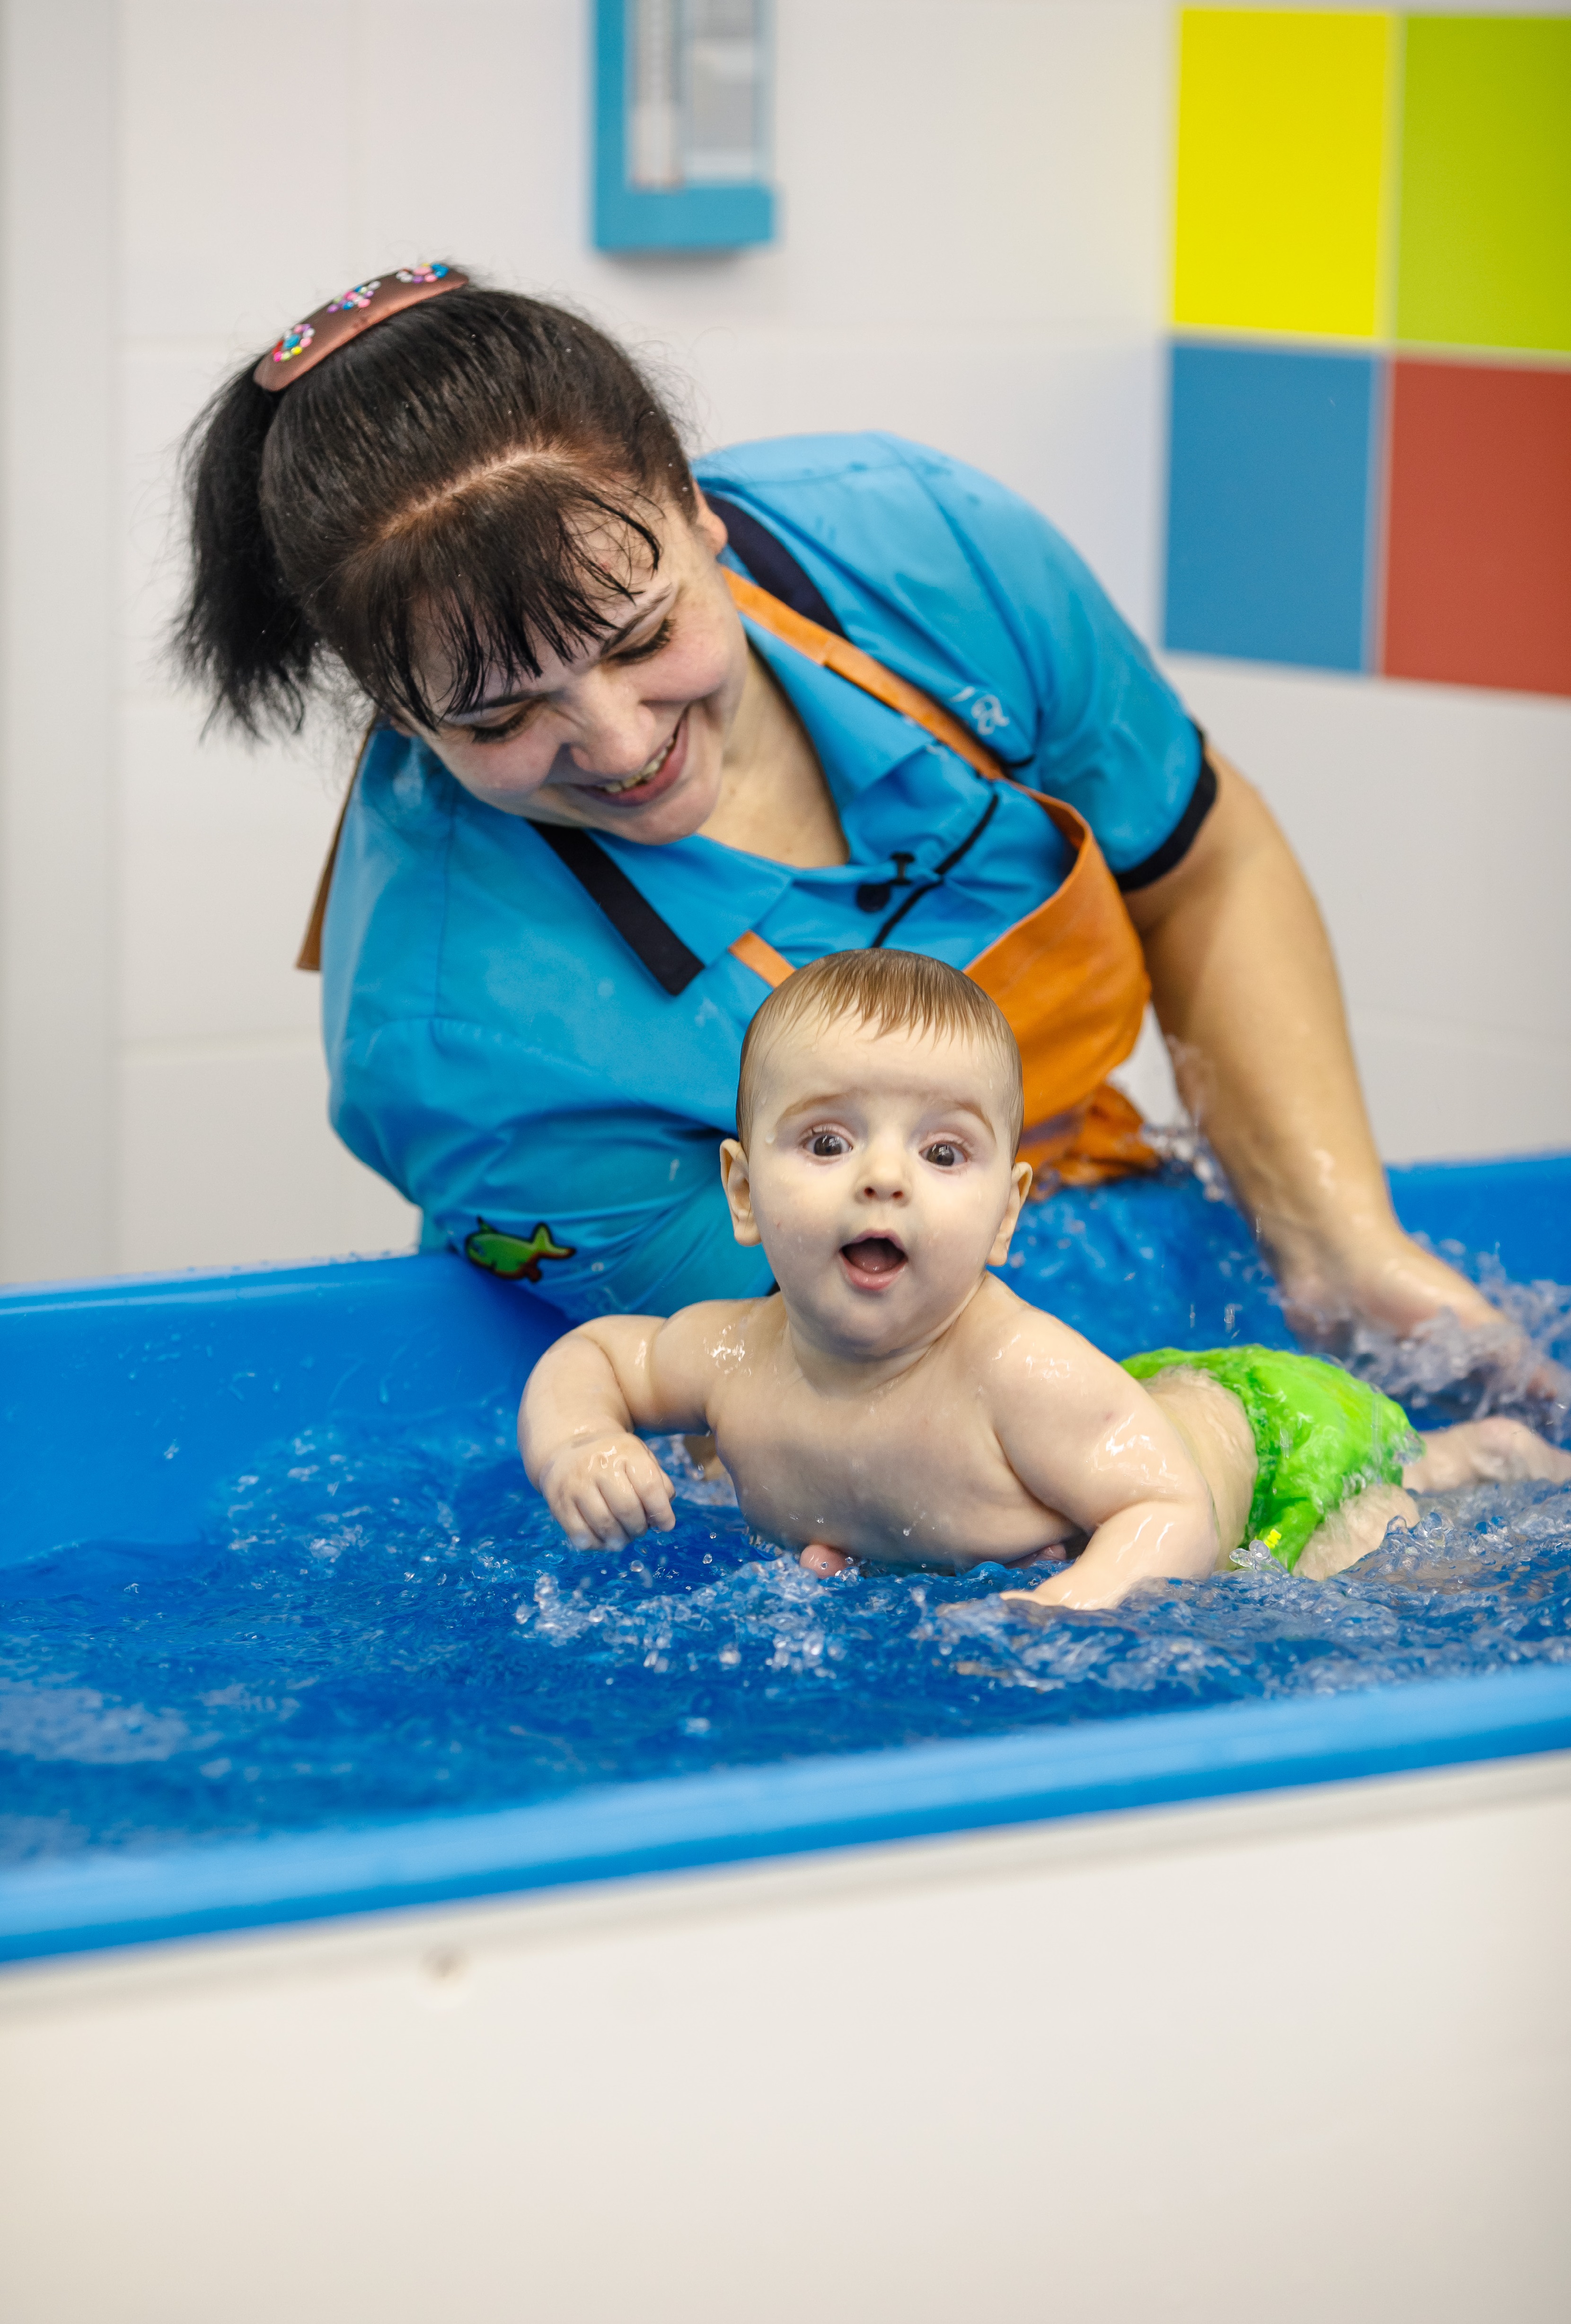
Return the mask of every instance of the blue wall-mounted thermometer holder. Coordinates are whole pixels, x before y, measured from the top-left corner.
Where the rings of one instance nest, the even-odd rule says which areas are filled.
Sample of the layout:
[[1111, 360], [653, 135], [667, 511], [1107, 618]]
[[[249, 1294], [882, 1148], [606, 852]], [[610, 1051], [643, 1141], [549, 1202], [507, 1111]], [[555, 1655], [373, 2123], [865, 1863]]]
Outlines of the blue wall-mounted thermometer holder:
[[757, 244], [773, 238], [775, 202], [768, 171], [769, 0], [596, 0], [595, 19], [594, 242], [605, 252], [717, 250]]

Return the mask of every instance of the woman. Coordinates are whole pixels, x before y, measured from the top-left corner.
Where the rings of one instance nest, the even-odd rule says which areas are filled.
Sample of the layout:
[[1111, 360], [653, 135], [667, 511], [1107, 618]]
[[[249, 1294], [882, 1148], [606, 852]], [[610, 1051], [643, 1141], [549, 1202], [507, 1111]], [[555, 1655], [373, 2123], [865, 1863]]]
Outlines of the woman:
[[1146, 1158], [1101, 1079], [1132, 1044], [1148, 979], [1181, 1083], [1274, 1271], [1294, 1328], [1324, 1343], [1359, 1327], [1408, 1338], [1445, 1315], [1501, 1333], [1497, 1312], [1397, 1226], [1361, 1101], [1330, 952], [1308, 886], [1260, 797], [1202, 738], [1090, 575], [1047, 522], [1012, 493], [945, 456], [876, 435], [760, 443], [688, 465], [661, 401], [623, 351], [569, 312], [471, 284], [458, 268], [414, 268], [353, 288], [227, 384], [199, 423], [192, 447], [194, 583], [180, 635], [185, 665], [243, 728], [298, 724], [313, 684], [347, 670], [374, 712], [325, 895], [321, 960], [334, 1125], [353, 1150], [422, 1208], [427, 1241], [536, 1282], [568, 1313], [651, 1310], [764, 1288], [762, 1259], [733, 1243], [714, 1152], [729, 1127], [741, 1036], [772, 982], [823, 953], [893, 941], [971, 970], [1004, 1005], [1027, 1053], [1036, 1159], [1074, 1180]]

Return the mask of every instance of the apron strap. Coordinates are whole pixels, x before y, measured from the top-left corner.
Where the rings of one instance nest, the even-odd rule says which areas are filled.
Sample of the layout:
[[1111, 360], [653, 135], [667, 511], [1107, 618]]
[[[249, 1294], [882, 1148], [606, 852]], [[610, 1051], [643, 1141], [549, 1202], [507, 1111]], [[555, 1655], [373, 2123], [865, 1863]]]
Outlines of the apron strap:
[[730, 953], [772, 987], [777, 986], [794, 973], [790, 963], [755, 932], [748, 931], [728, 947]]
[[313, 973], [320, 972], [322, 936], [328, 899], [350, 801], [366, 753], [378, 723], [373, 720], [362, 739], [353, 770], [335, 825], [328, 853], [320, 871], [310, 917], [294, 964], [296, 970]]
[[741, 575], [720, 568], [737, 608], [818, 664], [828, 668], [888, 706], [905, 715], [992, 781], [1004, 774], [1003, 764], [961, 721], [920, 690], [846, 639], [799, 613]]

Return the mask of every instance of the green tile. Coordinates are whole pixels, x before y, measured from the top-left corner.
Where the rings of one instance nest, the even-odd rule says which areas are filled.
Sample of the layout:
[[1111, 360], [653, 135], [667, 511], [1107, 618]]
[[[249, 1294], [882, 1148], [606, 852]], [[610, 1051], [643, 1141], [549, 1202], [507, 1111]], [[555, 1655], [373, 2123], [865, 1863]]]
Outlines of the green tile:
[[1571, 16], [1551, 17], [1410, 17], [1406, 29], [1397, 316], [1398, 337], [1405, 340], [1571, 352]]

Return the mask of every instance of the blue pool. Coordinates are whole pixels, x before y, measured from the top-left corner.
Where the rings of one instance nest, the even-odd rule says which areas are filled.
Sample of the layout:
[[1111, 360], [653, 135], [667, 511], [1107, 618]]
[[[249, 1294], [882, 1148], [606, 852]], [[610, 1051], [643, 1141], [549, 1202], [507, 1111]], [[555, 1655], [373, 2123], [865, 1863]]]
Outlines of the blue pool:
[[[0, 1584], [2, 1944], [17, 1954], [688, 1862], [1493, 1754], [1571, 1741], [1571, 1493], [1536, 1486], [1459, 1496], [1334, 1584], [1298, 1583], [1272, 1566], [1151, 1591], [1115, 1614], [1070, 1616], [1041, 1631], [1001, 1618], [998, 1575], [866, 1574], [823, 1586], [745, 1534], [724, 1490], [688, 1479], [675, 1534], [612, 1559], [568, 1552], [518, 1471], [510, 1429], [522, 1379], [560, 1321], [532, 1296], [438, 1257], [17, 1292], [1, 1304], [7, 1484]], [[1178, 1173], [1160, 1185], [1063, 1197], [1029, 1212], [1010, 1279], [1117, 1354], [1141, 1345], [1287, 1337], [1238, 1217]], [[1403, 1217], [1497, 1281], [1543, 1346], [1571, 1355], [1571, 1157], [1394, 1174]]]

